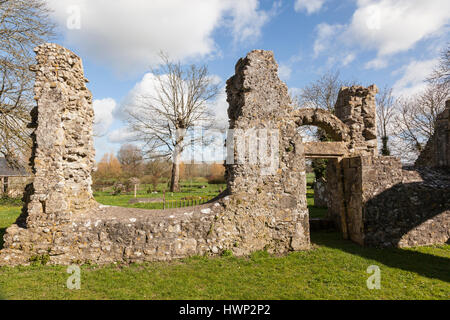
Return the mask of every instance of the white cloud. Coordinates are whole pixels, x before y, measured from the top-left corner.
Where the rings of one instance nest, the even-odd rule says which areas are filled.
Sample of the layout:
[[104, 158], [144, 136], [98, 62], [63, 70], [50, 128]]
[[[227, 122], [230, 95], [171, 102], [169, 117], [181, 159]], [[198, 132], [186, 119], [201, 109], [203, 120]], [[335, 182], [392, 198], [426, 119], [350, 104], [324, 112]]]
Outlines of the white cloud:
[[396, 54], [413, 48], [415, 44], [422, 40], [445, 35], [443, 31], [450, 20], [450, 1], [444, 0], [425, 1], [421, 0], [357, 0], [357, 8], [348, 24], [344, 25], [339, 24], [333, 25], [322, 23], [317, 26], [317, 38], [314, 45], [314, 52], [316, 56], [325, 51], [338, 52], [345, 48], [357, 50], [374, 50], [377, 54], [376, 58], [366, 63], [365, 68], [381, 69], [388, 65], [389, 57]]
[[[213, 32], [216, 28], [223, 27], [231, 29], [231, 33], [235, 42], [251, 43], [260, 37], [262, 27], [270, 19], [271, 13], [259, 9], [259, 0], [236, 1], [232, 0], [154, 0], [150, 1], [136, 0], [47, 0], [54, 13], [55, 19], [65, 32], [65, 39], [68, 44], [76, 47], [82, 54], [111, 65], [121, 72], [133, 72], [147, 68], [150, 64], [159, 62], [158, 53], [162, 50], [168, 53], [171, 58], [180, 60], [198, 57], [203, 57], [217, 51], [217, 46], [213, 38]], [[81, 28], [70, 30], [65, 27], [70, 16], [67, 10], [73, 5], [79, 6], [81, 14]]]
[[291, 75], [292, 71], [291, 67], [289, 65], [283, 64], [281, 64], [279, 65], [278, 74], [280, 78], [281, 79], [285, 81], [289, 79]]
[[112, 143], [125, 143], [130, 141], [133, 140], [134, 134], [126, 127], [122, 127], [120, 128], [112, 131], [108, 136], [108, 141]]
[[371, 60], [365, 64], [365, 68], [368, 69], [381, 69], [387, 67], [388, 63], [387, 59], [378, 57], [372, 60]]
[[128, 112], [133, 110], [137, 106], [141, 104], [140, 100], [144, 97], [148, 97], [155, 96], [157, 92], [155, 87], [157, 79], [154, 74], [150, 73], [146, 73], [143, 77], [140, 82], [136, 83], [134, 87], [130, 91], [127, 95], [120, 107], [118, 111], [118, 116], [122, 119], [126, 119]]
[[397, 70], [396, 73], [403, 70], [403, 75], [393, 86], [393, 92], [394, 96], [398, 97], [403, 96], [407, 97], [418, 93], [423, 90], [426, 86], [425, 79], [430, 76], [431, 72], [438, 62], [438, 59], [432, 59], [428, 60], [420, 61], [413, 60], [407, 65], [402, 68], [402, 70]]
[[322, 7], [325, 2], [325, 0], [296, 0], [294, 7], [295, 11], [299, 12], [303, 10], [305, 10], [308, 14], [312, 14], [320, 11]]
[[355, 54], [351, 53], [347, 54], [342, 60], [342, 65], [345, 66], [349, 65], [351, 63], [355, 60], [356, 56]]
[[415, 0], [358, 0], [358, 8], [355, 12], [347, 32], [343, 37], [348, 38], [352, 38], [365, 48], [377, 50], [380, 57], [381, 56], [393, 54], [407, 50], [411, 48], [419, 41], [431, 35], [439, 30], [449, 22], [450, 16], [450, 1], [446, 0], [435, 0], [431, 1]]
[[217, 128], [228, 128], [228, 119], [229, 121], [228, 112], [228, 108], [227, 95], [224, 87], [220, 92], [216, 98], [214, 102], [209, 105], [209, 109], [211, 113], [214, 117], [215, 124], [214, 127]]
[[98, 99], [93, 101], [93, 106], [94, 110], [95, 118], [94, 130], [97, 135], [102, 135], [106, 133], [112, 124], [114, 120], [113, 114], [116, 109], [117, 104], [115, 100], [111, 98], [107, 98], [99, 100]]
[[331, 25], [326, 23], [322, 23], [316, 26], [317, 34], [317, 38], [314, 44], [314, 54], [316, 57], [321, 53], [326, 50], [333, 45], [333, 41], [336, 37], [336, 35], [345, 27], [342, 25]]
[[260, 10], [258, 10], [259, 2], [258, 0], [234, 1], [232, 0], [223, 2], [225, 9], [230, 11], [232, 18], [230, 25], [232, 26], [234, 41], [242, 43], [248, 41], [252, 42], [260, 37], [262, 27], [270, 20], [271, 13]]

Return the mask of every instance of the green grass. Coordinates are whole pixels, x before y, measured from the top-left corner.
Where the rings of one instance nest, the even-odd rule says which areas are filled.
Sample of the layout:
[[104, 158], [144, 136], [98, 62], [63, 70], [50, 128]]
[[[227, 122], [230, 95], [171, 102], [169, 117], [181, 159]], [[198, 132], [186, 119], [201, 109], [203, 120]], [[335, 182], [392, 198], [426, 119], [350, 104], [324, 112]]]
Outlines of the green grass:
[[[258, 252], [247, 258], [225, 257], [215, 258], [197, 257], [176, 261], [126, 265], [94, 266], [83, 266], [81, 273], [81, 290], [70, 290], [66, 288], [67, 274], [66, 267], [38, 265], [12, 268], [0, 267], [0, 297], [7, 299], [450, 299], [450, 245], [405, 249], [387, 249], [363, 248], [349, 241], [343, 240], [338, 233], [316, 232], [311, 235], [314, 246], [312, 250], [292, 253], [281, 257], [272, 256], [264, 252]], [[20, 206], [0, 206], [0, 232], [2, 236], [5, 229], [14, 222], [20, 212]], [[381, 290], [368, 290], [365, 281], [370, 275], [365, 272], [370, 265], [378, 265], [381, 270]]]
[[307, 188], [307, 201], [310, 217], [311, 218], [325, 218], [325, 217], [327, 213], [327, 208], [323, 208], [317, 207], [314, 204], [314, 191], [309, 185]]
[[[183, 198], [188, 197], [199, 200], [200, 197], [210, 199], [218, 195], [220, 191], [226, 188], [226, 184], [210, 185], [208, 183], [196, 182], [183, 182], [181, 185], [181, 191], [173, 193], [166, 191], [166, 201], [178, 201]], [[115, 206], [132, 208], [151, 209], [163, 209], [163, 202], [155, 203], [145, 203], [129, 204], [129, 201], [134, 198], [134, 192], [117, 195], [112, 195], [112, 189], [107, 191], [102, 192], [98, 191], [93, 193], [95, 198], [100, 204]], [[145, 190], [150, 189], [150, 185], [141, 185], [139, 190], [137, 193], [137, 198], [163, 198], [163, 193], [161, 192], [155, 194], [149, 193]], [[166, 185], [160, 184], [157, 190], [163, 190]], [[207, 188], [199, 188], [204, 185]]]
[[3, 241], [3, 236], [6, 230], [6, 228], [13, 224], [16, 220], [19, 215], [20, 215], [21, 207], [17, 205], [19, 203], [15, 203], [17, 204], [14, 206], [10, 206], [0, 205], [0, 250], [3, 246], [4, 240]]
[[[219, 299], [450, 299], [450, 283], [449, 267], [450, 259], [450, 245], [409, 249], [384, 249], [362, 248], [348, 241], [342, 240], [337, 233], [314, 233], [313, 236], [314, 250], [292, 253], [286, 256], [276, 257], [263, 252], [258, 252], [247, 258], [225, 257], [215, 258], [195, 257], [178, 261], [126, 265], [94, 266], [83, 266], [81, 270], [81, 290], [70, 290], [65, 287], [68, 276], [66, 267], [37, 265], [26, 267], [0, 267], [0, 295], [5, 299]], [[381, 290], [369, 290], [366, 286], [366, 281], [369, 276], [366, 272], [369, 265], [378, 265], [381, 270]]]
[[316, 207], [314, 204], [314, 193], [313, 184], [315, 180], [315, 174], [313, 173], [307, 173], [306, 177], [307, 183], [307, 201], [309, 212], [310, 218], [325, 218], [327, 213], [327, 209], [325, 208]]
[[307, 182], [308, 184], [312, 184], [315, 180], [315, 174], [313, 173], [307, 173], [306, 176]]

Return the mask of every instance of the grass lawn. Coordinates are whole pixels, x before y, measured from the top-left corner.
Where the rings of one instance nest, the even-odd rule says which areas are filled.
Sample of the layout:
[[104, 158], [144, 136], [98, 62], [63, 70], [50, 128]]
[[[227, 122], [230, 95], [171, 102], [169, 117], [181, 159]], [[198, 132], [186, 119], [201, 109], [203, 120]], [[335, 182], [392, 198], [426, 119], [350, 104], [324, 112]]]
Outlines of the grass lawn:
[[[198, 200], [202, 197], [204, 199], [209, 199], [213, 198], [219, 194], [221, 190], [226, 190], [226, 184], [210, 185], [205, 182], [192, 182], [184, 181], [181, 185], [181, 192], [176, 193], [166, 192], [166, 202], [177, 201], [181, 199], [186, 198]], [[112, 187], [111, 190], [100, 192], [101, 191], [94, 192], [95, 199], [101, 204], [114, 206], [147, 209], [163, 209], [163, 202], [151, 203], [142, 203], [130, 204], [129, 201], [134, 198], [134, 193], [129, 193], [117, 195], [112, 195]], [[326, 216], [327, 208], [314, 207], [314, 191], [310, 184], [310, 183], [314, 182], [314, 174], [310, 172], [307, 176], [307, 180], [309, 184], [307, 188], [307, 200], [311, 219], [312, 218], [323, 218]], [[158, 198], [162, 199], [163, 196], [162, 191], [156, 194], [148, 193], [146, 190], [151, 187], [148, 185], [141, 185], [137, 194], [137, 198]], [[161, 184], [158, 187], [159, 191], [168, 186]]]
[[310, 218], [323, 218], [326, 216], [327, 210], [326, 208], [322, 208], [314, 206], [314, 190], [312, 186], [312, 182], [313, 184], [315, 180], [315, 174], [313, 173], [308, 173], [307, 176], [307, 202], [309, 210]]
[[[168, 202], [179, 201], [180, 199], [187, 198], [190, 200], [200, 200], [200, 197], [204, 199], [209, 199], [213, 198], [219, 194], [221, 190], [225, 190], [227, 184], [216, 184], [210, 185], [206, 182], [192, 182], [184, 181], [181, 184], [181, 192], [174, 193], [166, 192], [166, 201]], [[112, 189], [110, 190], [101, 192], [99, 191], [93, 193], [95, 198], [99, 203], [107, 205], [134, 208], [149, 209], [162, 209], [163, 205], [162, 201], [157, 203], [143, 203], [129, 204], [129, 201], [134, 198], [134, 192], [117, 195], [112, 195]], [[163, 194], [161, 191], [155, 194], [151, 193], [147, 193], [147, 191], [150, 187], [150, 185], [141, 185], [137, 193], [137, 198], [156, 198], [163, 199]], [[160, 184], [157, 190], [163, 190], [167, 186]]]
[[[81, 290], [70, 290], [66, 288], [67, 275], [65, 267], [58, 267], [37, 265], [28, 267], [0, 268], [0, 297], [4, 299], [450, 299], [450, 245], [417, 248], [413, 249], [385, 249], [363, 248], [349, 241], [341, 240], [339, 233], [312, 233], [313, 250], [297, 252], [281, 257], [270, 256], [265, 252], [258, 252], [247, 258], [225, 257], [215, 258], [197, 257], [166, 263], [160, 262], [130, 265], [92, 266], [83, 266], [81, 270]], [[0, 206], [0, 233], [16, 219], [20, 211], [20, 207], [8, 206]], [[365, 272], [370, 265], [378, 265], [381, 270], [381, 290], [368, 290], [365, 281], [370, 275]]]

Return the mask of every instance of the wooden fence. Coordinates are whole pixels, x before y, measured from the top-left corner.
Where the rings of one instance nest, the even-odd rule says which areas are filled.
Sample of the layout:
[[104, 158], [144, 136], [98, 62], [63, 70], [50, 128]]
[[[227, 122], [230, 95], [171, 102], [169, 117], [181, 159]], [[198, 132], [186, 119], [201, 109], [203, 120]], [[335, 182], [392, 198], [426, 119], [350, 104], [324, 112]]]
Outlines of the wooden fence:
[[201, 205], [206, 203], [212, 199], [215, 197], [200, 197], [197, 199], [182, 199], [170, 200], [166, 200], [165, 194], [164, 193], [163, 202], [163, 209], [170, 209], [188, 207]]

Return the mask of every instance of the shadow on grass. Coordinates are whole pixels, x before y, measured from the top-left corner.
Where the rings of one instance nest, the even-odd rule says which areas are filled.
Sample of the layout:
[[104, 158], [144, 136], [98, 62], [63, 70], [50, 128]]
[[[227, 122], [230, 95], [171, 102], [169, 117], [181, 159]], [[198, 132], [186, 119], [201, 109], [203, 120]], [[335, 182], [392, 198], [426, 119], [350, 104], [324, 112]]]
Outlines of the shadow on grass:
[[[7, 228], [0, 228], [0, 250], [2, 250], [4, 245], [4, 240], [3, 238]], [[0, 299], [1, 301], [1, 296]]]
[[450, 259], [412, 250], [395, 248], [381, 249], [366, 247], [362, 247], [348, 240], [342, 240], [340, 233], [331, 233], [319, 232], [317, 233], [311, 233], [311, 239], [313, 243], [322, 246], [337, 249], [346, 252], [350, 254], [377, 261], [387, 266], [411, 272], [414, 272], [424, 277], [442, 280], [450, 283]]

